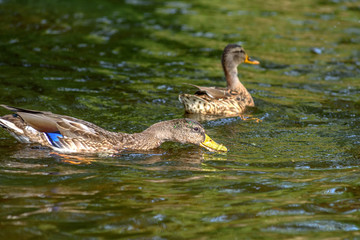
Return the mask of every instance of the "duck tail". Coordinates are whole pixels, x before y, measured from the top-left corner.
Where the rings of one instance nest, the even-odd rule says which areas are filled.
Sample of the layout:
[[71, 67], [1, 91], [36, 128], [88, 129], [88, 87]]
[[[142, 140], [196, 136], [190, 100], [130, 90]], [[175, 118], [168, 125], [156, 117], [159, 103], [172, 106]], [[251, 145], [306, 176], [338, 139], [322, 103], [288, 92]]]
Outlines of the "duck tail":
[[8, 110], [15, 112], [20, 112], [35, 113], [40, 113], [42, 112], [38, 111], [26, 109], [14, 107], [8, 105], [0, 104], [0, 106]]
[[28, 143], [30, 142], [30, 140], [26, 135], [23, 129], [23, 127], [24, 127], [22, 122], [15, 114], [13, 115], [6, 115], [2, 117], [0, 117], [0, 126], [6, 130], [14, 137], [19, 141], [21, 142]]

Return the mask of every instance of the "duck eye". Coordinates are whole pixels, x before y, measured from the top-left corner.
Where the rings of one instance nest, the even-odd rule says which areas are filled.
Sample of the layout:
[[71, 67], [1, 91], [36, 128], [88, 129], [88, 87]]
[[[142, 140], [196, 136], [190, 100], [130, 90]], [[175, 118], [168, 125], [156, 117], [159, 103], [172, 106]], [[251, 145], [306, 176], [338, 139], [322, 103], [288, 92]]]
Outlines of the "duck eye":
[[192, 129], [194, 129], [194, 131], [198, 132], [200, 130], [198, 129], [200, 128], [196, 127]]

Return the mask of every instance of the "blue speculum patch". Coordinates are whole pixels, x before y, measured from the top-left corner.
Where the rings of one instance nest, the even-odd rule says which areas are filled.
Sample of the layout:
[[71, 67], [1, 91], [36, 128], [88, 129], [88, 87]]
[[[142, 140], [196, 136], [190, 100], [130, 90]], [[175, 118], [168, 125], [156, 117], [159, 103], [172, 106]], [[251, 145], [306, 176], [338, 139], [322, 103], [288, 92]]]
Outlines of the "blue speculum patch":
[[62, 136], [58, 130], [57, 132], [47, 133], [45, 133], [52, 145], [57, 146], [55, 147], [60, 147], [60, 144], [59, 137], [63, 137], [63, 134]]

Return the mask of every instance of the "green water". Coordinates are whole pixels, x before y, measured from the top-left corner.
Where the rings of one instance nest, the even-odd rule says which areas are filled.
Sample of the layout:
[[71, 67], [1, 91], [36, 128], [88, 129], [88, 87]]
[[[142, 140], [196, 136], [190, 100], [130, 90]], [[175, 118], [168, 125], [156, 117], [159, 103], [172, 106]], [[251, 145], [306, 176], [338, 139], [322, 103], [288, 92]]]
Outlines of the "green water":
[[[240, 65], [240, 77], [253, 96], [257, 106], [248, 115], [260, 119], [260, 123], [234, 118], [220, 119], [202, 122], [208, 133], [214, 140], [227, 146], [230, 151], [224, 155], [210, 153], [196, 146], [168, 143], [149, 153], [127, 152], [115, 157], [93, 157], [83, 162], [59, 157], [44, 149], [17, 143], [6, 131], [0, 130], [0, 239], [291, 239], [360, 239], [359, 213], [360, 209], [360, 80], [360, 2], [356, 0], [252, 1], [150, 1], [144, 0], [108, 1], [37, 1], [1, 0], [0, 8], [0, 103], [64, 114], [87, 120], [113, 131], [137, 132], [158, 121], [184, 117], [183, 108], [177, 98], [178, 94], [195, 92], [186, 83], [208, 86], [225, 86], [220, 60], [222, 49], [229, 43], [241, 43], [252, 58], [260, 61], [262, 65]], [[7, 110], [0, 110], [1, 115], [7, 114]]]

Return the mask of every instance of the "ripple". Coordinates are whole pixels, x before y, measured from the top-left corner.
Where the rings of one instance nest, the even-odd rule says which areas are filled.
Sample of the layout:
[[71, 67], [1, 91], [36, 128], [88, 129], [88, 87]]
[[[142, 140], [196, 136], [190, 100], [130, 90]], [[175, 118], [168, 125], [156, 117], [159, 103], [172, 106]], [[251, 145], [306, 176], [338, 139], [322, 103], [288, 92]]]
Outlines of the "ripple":
[[195, 32], [197, 33], [193, 33], [192, 36], [197, 37], [211, 38], [215, 38], [216, 36], [217, 35], [211, 32]]
[[227, 15], [230, 16], [249, 16], [254, 14], [250, 11], [243, 10], [239, 10], [237, 11], [231, 11], [227, 12]]
[[220, 215], [222, 216], [212, 217], [211, 218], [207, 217], [202, 219], [204, 222], [217, 223], [221, 223], [221, 222], [223, 223], [231, 221], [227, 218], [227, 216], [225, 215]]
[[289, 223], [277, 226], [274, 226], [264, 229], [266, 231], [271, 231], [287, 233], [300, 232], [304, 232], [313, 231], [318, 232], [322, 231], [326, 232], [339, 231], [358, 231], [359, 227], [354, 224], [348, 224], [336, 221], [334, 221], [328, 220], [330, 221], [322, 220], [317, 220], [313, 221], [308, 221], [292, 223]]
[[44, 80], [51, 81], [61, 81], [66, 79], [70, 79], [71, 78], [61, 77], [43, 77]]
[[84, 88], [80, 89], [81, 88], [74, 88], [64, 87], [60, 87], [56, 89], [58, 90], [56, 91], [65, 92], [79, 92], [94, 93], [98, 93], [100, 92], [96, 90], [92, 90]]
[[309, 213], [304, 210], [286, 210], [288, 211], [280, 210], [276, 210], [272, 209], [262, 212], [258, 213], [257, 216], [278, 216], [295, 215], [314, 215], [311, 213]]
[[310, 49], [311, 52], [315, 54], [318, 54], [319, 55], [323, 53], [323, 48], [320, 48], [314, 47]]
[[131, 5], [137, 5], [142, 6], [140, 5], [144, 6], [153, 4], [150, 2], [152, 1], [140, 0], [126, 0], [125, 3]]

